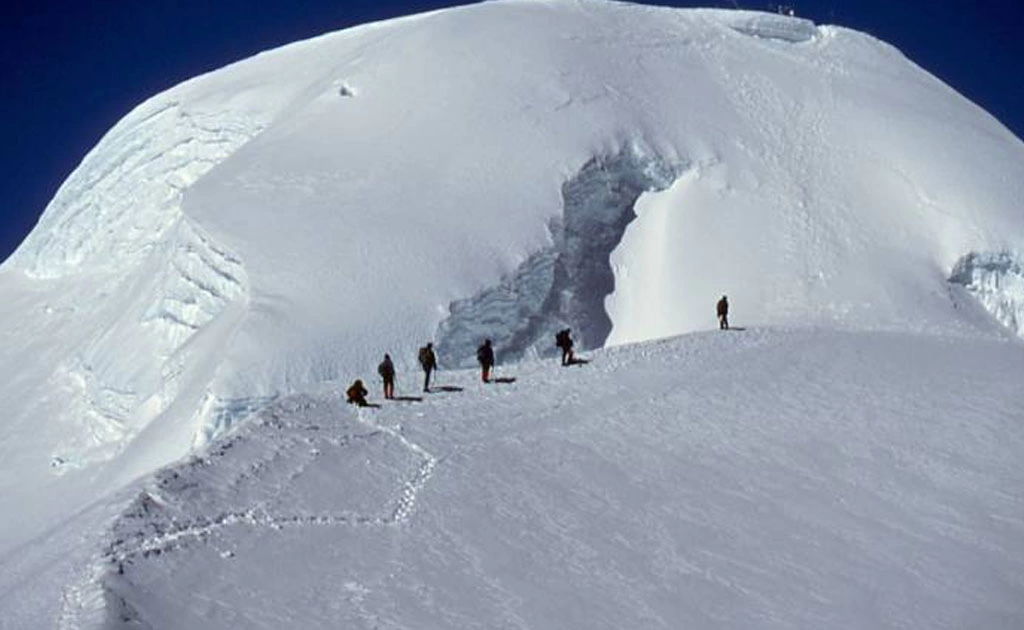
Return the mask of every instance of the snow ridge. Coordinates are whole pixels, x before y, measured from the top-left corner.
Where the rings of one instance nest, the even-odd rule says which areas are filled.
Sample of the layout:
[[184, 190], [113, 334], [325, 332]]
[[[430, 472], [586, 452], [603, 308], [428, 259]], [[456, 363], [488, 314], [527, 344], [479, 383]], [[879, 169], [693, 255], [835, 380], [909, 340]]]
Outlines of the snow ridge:
[[183, 195], [191, 185], [257, 135], [269, 124], [269, 116], [229, 110], [196, 111], [163, 95], [151, 100], [121, 121], [102, 139], [61, 187], [36, 227], [8, 262], [36, 278], [52, 278], [87, 270], [123, 272], [126, 265], [135, 265], [180, 221]]
[[[172, 93], [153, 98], [128, 115], [101, 140], [62, 186], [33, 231], [4, 266], [19, 269], [31, 279], [65, 279], [84, 288], [60, 299], [68, 302], [69, 323], [86, 331], [49, 378], [53, 387], [69, 392], [69, 404], [59, 413], [69, 428], [52, 448], [52, 467], [58, 473], [114, 458], [155, 419], [209, 374], [193, 370], [197, 360], [186, 347], [191, 339], [232, 305], [246, 303], [249, 281], [240, 258], [218, 243], [182, 210], [184, 199], [191, 186], [263, 131], [270, 120], [270, 111], [225, 105], [190, 106]], [[89, 331], [89, 308], [108, 313], [108, 325]], [[66, 308], [47, 306], [48, 313]]]
[[[260, 620], [294, 617], [305, 627], [384, 625], [397, 628], [449, 628], [454, 618], [481, 627], [512, 619], [521, 628], [680, 626], [696, 619], [733, 629], [770, 619], [769, 627], [810, 627], [827, 619], [850, 628], [953, 628], [965, 621], [1007, 630], [1020, 624], [1021, 533], [1018, 448], [1023, 437], [1017, 420], [1024, 402], [1013, 378], [1023, 366], [1020, 343], [899, 334], [758, 329], [702, 334], [597, 352], [588, 368], [567, 370], [550, 361], [518, 364], [519, 384], [472, 387], [475, 371], [446, 373], [446, 382], [464, 384], [465, 394], [439, 394], [415, 405], [398, 400], [374, 410], [352, 410], [335, 394], [308, 394], [280, 400], [202, 455], [159, 472], [113, 524], [110, 542], [97, 560], [106, 627], [195, 628], [258, 627]], [[68, 589], [66, 620], [92, 613], [98, 595], [83, 584]], [[565, 605], [567, 599], [589, 602], [583, 609]], [[908, 597], [934, 606], [905, 606]]]

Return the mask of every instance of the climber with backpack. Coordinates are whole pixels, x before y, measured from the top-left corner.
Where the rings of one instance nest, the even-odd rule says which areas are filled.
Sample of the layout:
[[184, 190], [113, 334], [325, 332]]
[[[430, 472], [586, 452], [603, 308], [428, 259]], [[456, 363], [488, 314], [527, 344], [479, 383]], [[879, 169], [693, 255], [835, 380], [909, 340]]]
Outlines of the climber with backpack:
[[568, 366], [573, 364], [574, 357], [572, 348], [573, 344], [570, 334], [572, 329], [566, 328], [558, 332], [555, 338], [557, 347], [562, 350], [561, 363], [562, 366]]
[[418, 354], [418, 360], [425, 374], [423, 392], [429, 392], [430, 380], [432, 372], [437, 368], [437, 360], [434, 352], [432, 343], [428, 342], [425, 346], [420, 348]]
[[378, 365], [378, 373], [381, 377], [383, 382], [384, 399], [393, 399], [394, 395], [395, 368], [389, 354], [384, 354], [384, 360]]

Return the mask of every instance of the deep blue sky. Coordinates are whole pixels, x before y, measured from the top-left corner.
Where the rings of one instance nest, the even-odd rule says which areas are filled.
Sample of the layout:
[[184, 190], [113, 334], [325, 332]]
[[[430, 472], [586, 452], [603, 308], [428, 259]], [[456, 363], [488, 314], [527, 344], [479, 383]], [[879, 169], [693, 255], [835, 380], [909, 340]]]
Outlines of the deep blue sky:
[[[0, 73], [3, 77], [0, 117], [5, 127], [0, 149], [0, 260], [5, 260], [34, 224], [59, 185], [108, 128], [142, 100], [181, 81], [271, 47], [364, 22], [424, 11], [459, 3], [445, 0], [365, 0], [361, 1], [291, 0], [112, 0], [94, 2], [9, 0], [0, 12]], [[837, 24], [866, 31], [897, 46], [909, 57], [993, 114], [1021, 138], [1024, 133], [1024, 0], [790, 0], [798, 14], [820, 23]], [[701, 2], [658, 0], [648, 4], [769, 9], [776, 4], [763, 0], [708, 0]]]

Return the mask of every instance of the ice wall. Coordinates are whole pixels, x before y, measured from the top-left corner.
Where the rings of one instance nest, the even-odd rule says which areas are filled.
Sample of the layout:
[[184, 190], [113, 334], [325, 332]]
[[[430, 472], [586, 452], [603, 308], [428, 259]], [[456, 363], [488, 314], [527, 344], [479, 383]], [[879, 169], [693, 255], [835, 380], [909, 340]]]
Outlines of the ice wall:
[[614, 155], [593, 158], [562, 186], [563, 215], [550, 224], [552, 246], [531, 256], [508, 278], [472, 297], [451, 303], [449, 317], [440, 324], [436, 336], [440, 358], [448, 365], [466, 366], [474, 362], [476, 347], [486, 338], [490, 338], [498, 350], [499, 361], [517, 360], [525, 354], [549, 355], [554, 353], [553, 338], [557, 330], [570, 326], [579, 349], [602, 347], [613, 326], [604, 307], [604, 298], [614, 290], [615, 277], [609, 259], [612, 250], [618, 245], [627, 226], [636, 216], [633, 206], [642, 193], [666, 189], [684, 168], [677, 162], [667, 161], [636, 145]]
[[964, 257], [955, 265], [949, 282], [965, 286], [995, 319], [1019, 337], [1024, 338], [1024, 260], [1018, 252], [1003, 252], [971, 253]]

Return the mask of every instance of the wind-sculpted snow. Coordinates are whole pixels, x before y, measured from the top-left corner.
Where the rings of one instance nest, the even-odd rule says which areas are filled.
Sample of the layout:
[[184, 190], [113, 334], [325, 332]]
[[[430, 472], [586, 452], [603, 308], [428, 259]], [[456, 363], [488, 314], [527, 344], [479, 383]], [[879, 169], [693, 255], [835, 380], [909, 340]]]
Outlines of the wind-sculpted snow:
[[231, 303], [244, 298], [248, 288], [242, 262], [228, 252], [221, 250], [187, 221], [182, 221], [179, 227], [181, 235], [174, 239], [175, 248], [156, 279], [157, 294], [142, 320], [144, 325], [151, 325], [159, 330], [165, 344], [161, 351], [162, 356], [168, 356], [181, 347], [191, 334], [209, 323]]
[[745, 14], [738, 12], [737, 17], [728, 21], [731, 28], [743, 34], [761, 38], [779, 40], [791, 43], [799, 43], [808, 42], [819, 36], [819, 32], [815, 24], [809, 20], [787, 16], [768, 14]]
[[[173, 234], [142, 263], [147, 272], [122, 303], [111, 331], [87, 341], [73, 356], [61, 364], [51, 378], [54, 386], [69, 390], [68, 408], [59, 412], [64, 435], [54, 448], [52, 461], [55, 471], [62, 472], [115, 457], [155, 419], [177, 402], [184, 392], [192, 405], [196, 403], [192, 390], [206, 388], [207, 382], [188, 367], [197, 358], [188, 356], [187, 341], [237, 302], [244, 302], [246, 295], [246, 277], [240, 262], [229, 253], [222, 251], [184, 218], [172, 229]], [[148, 364], [132, 354], [120, 354], [125, 346], [151, 352], [154, 360]], [[215, 362], [217, 357], [208, 350], [198, 360]], [[200, 413], [199, 426], [206, 426], [205, 414]], [[196, 429], [181, 428], [186, 435]], [[124, 292], [123, 285], [111, 290]]]
[[61, 187], [37, 226], [8, 263], [35, 277], [49, 278], [99, 269], [124, 271], [126, 266], [132, 266], [165, 240], [164, 235], [181, 221], [181, 197], [192, 184], [261, 131], [268, 121], [257, 114], [227, 110], [191, 112], [187, 105], [164, 98], [148, 102], [119, 123], [97, 146]]
[[[443, 385], [462, 385], [464, 391], [432, 393], [423, 404], [397, 401], [379, 409], [353, 410], [332, 393], [295, 396], [275, 402], [209, 451], [155, 474], [114, 521], [83, 582], [70, 584], [61, 615], [70, 628], [352, 628], [682, 628], [983, 628], [1011, 630], [1024, 622], [1024, 503], [1021, 499], [1024, 396], [1015, 378], [1024, 368], [1024, 347], [1017, 343], [892, 334], [747, 329], [598, 352], [584, 368], [560, 368], [555, 361], [519, 364], [516, 384], [481, 386], [472, 372], [443, 372]], [[104, 601], [102, 618], [89, 606]]]
[[[46, 387], [67, 392], [64, 407], [51, 411], [21, 407], [26, 417], [46, 413], [61, 427], [60, 441], [50, 444], [52, 468], [58, 473], [107, 460], [120, 454], [151, 422], [175, 404], [183, 390], [203, 386], [182, 350], [190, 338], [235, 303], [246, 300], [247, 282], [241, 261], [214, 241], [181, 212], [182, 199], [191, 185], [260, 132], [268, 120], [266, 113], [242, 108], [193, 107], [170, 95], [142, 104], [103, 139], [61, 188], [37, 227], [4, 267], [56, 286], [44, 310], [59, 317], [67, 352], [56, 365], [39, 365]], [[56, 322], [18, 322], [19, 344], [29, 343]], [[114, 296], [115, 306], [104, 308], [101, 299]], [[76, 288], [65, 292], [62, 279]]]

